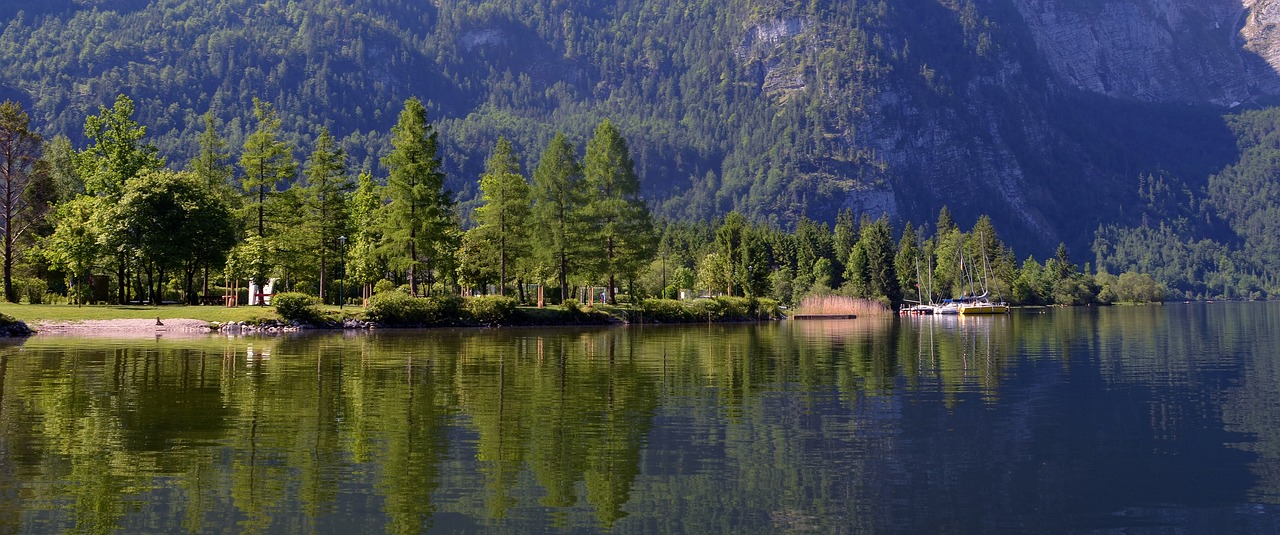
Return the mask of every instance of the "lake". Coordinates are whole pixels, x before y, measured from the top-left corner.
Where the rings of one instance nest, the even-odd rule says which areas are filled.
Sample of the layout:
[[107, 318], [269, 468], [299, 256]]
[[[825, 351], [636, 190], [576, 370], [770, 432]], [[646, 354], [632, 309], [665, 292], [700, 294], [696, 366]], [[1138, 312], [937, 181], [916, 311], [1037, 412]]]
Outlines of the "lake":
[[434, 532], [675, 533], [1274, 532], [1280, 521], [1280, 303], [1212, 303], [1016, 311], [1007, 316], [793, 321], [756, 325], [386, 331], [269, 337], [173, 336], [124, 339], [46, 336], [0, 347], [0, 533], [430, 533]]

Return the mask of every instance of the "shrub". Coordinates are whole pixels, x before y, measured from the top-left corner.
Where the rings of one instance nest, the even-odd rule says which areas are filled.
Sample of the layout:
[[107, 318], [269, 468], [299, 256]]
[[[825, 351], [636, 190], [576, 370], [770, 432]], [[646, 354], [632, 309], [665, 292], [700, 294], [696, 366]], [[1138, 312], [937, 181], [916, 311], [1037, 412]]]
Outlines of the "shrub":
[[426, 303], [425, 308], [428, 315], [429, 324], [458, 324], [465, 318], [465, 300], [461, 297], [454, 295], [445, 295], [436, 297], [421, 298]]
[[373, 290], [375, 294], [380, 294], [388, 292], [395, 289], [396, 285], [391, 281], [387, 279], [379, 279], [375, 284]]
[[381, 293], [376, 293], [370, 300], [365, 313], [366, 319], [380, 324], [392, 326], [420, 326], [457, 324], [462, 320], [464, 305], [462, 298], [455, 296], [447, 296], [432, 298], [416, 298], [400, 291], [388, 291]]
[[724, 305], [716, 299], [698, 299], [689, 303], [689, 309], [698, 321], [715, 321], [722, 318]]
[[768, 319], [772, 320], [782, 318], [782, 314], [779, 302], [773, 299], [765, 298], [761, 298], [757, 300], [756, 315], [756, 319]]
[[415, 298], [400, 292], [383, 290], [374, 294], [370, 300], [365, 312], [366, 319], [383, 325], [412, 325], [425, 323], [429, 312], [425, 300]]
[[563, 301], [562, 305], [567, 311], [575, 313], [581, 313], [583, 308], [581, 302], [575, 299], [567, 299]]
[[668, 299], [645, 299], [640, 304], [640, 310], [642, 314], [642, 321], [650, 322], [673, 323], [691, 322], [699, 319], [682, 301]]
[[24, 296], [30, 304], [42, 304], [45, 295], [48, 291], [47, 284], [43, 279], [37, 278], [18, 279], [15, 290], [20, 301]]
[[479, 323], [487, 325], [497, 325], [510, 322], [518, 304], [516, 299], [502, 296], [480, 296], [467, 299], [465, 304], [467, 312]]
[[320, 319], [321, 313], [316, 307], [316, 300], [311, 296], [303, 293], [293, 292], [275, 294], [272, 299], [272, 304], [280, 316], [287, 321], [297, 321], [305, 323], [314, 323]]

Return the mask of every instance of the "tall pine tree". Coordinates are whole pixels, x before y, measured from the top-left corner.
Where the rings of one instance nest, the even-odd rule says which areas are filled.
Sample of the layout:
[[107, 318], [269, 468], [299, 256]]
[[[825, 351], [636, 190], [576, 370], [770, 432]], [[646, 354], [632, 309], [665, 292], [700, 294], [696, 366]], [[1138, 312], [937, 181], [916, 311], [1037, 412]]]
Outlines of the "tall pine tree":
[[499, 278], [499, 295], [505, 295], [505, 288], [508, 282], [508, 267], [514, 262], [525, 257], [529, 249], [528, 244], [530, 205], [530, 189], [520, 171], [518, 162], [510, 142], [505, 137], [501, 137], [486, 165], [486, 172], [481, 176], [480, 186], [483, 205], [477, 208], [475, 215], [478, 226], [473, 230], [496, 256]]
[[430, 269], [434, 257], [444, 253], [442, 246], [446, 237], [446, 232], [452, 221], [449, 215], [449, 199], [443, 188], [444, 177], [438, 155], [438, 134], [427, 120], [425, 108], [417, 98], [407, 100], [392, 133], [392, 151], [382, 160], [390, 174], [386, 189], [389, 199], [383, 237], [383, 247], [392, 266], [406, 271], [409, 281], [412, 295], [417, 296], [417, 280], [422, 268]]
[[582, 168], [575, 155], [575, 150], [562, 133], [557, 133], [543, 152], [533, 176], [533, 218], [539, 231], [534, 233], [540, 262], [552, 267], [557, 276], [560, 292], [561, 303], [568, 295], [568, 278], [572, 270], [576, 268], [580, 253], [585, 245], [585, 231], [582, 209], [585, 185]]
[[341, 246], [337, 238], [347, 232], [348, 222], [346, 206], [346, 197], [352, 186], [347, 170], [345, 152], [337, 146], [327, 128], [323, 128], [316, 140], [312, 154], [308, 160], [305, 173], [307, 184], [304, 199], [304, 226], [310, 248], [318, 258], [319, 268], [319, 297], [323, 301], [325, 297], [326, 284], [329, 272], [329, 260], [342, 255]]
[[20, 104], [6, 100], [0, 107], [0, 223], [3, 227], [3, 278], [5, 299], [10, 302], [17, 302], [18, 298], [12, 283], [12, 273], [18, 250], [19, 239], [35, 219], [23, 216], [29, 211], [42, 208], [29, 204], [26, 192], [39, 159], [42, 137], [30, 130], [29, 117]]
[[281, 122], [270, 104], [254, 98], [254, 113], [258, 123], [257, 129], [246, 138], [240, 160], [240, 165], [244, 173], [242, 184], [244, 190], [249, 196], [247, 205], [254, 219], [251, 224], [259, 238], [266, 238], [267, 230], [267, 220], [266, 216], [268, 199], [275, 193], [276, 188], [294, 177], [296, 164], [293, 158], [291, 145], [279, 138]]
[[584, 174], [588, 189], [586, 210], [596, 249], [594, 254], [596, 274], [604, 278], [607, 284], [606, 296], [609, 303], [616, 303], [617, 276], [632, 277], [654, 254], [654, 237], [652, 219], [649, 209], [640, 197], [640, 184], [626, 142], [607, 118], [597, 128], [587, 147], [584, 165]]

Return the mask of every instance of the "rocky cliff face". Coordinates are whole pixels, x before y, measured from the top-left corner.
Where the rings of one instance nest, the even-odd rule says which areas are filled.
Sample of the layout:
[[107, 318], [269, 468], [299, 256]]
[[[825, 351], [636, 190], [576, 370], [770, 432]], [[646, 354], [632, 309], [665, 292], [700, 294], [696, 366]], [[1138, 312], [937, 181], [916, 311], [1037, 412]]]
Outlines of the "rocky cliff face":
[[1275, 0], [1106, 0], [1083, 2], [1068, 0], [1014, 0], [1046, 61], [1061, 82], [1106, 96], [1156, 102], [1209, 103], [1226, 107], [1248, 102], [1262, 95], [1280, 95], [1280, 35], [1276, 34], [1280, 16], [1280, 3]]

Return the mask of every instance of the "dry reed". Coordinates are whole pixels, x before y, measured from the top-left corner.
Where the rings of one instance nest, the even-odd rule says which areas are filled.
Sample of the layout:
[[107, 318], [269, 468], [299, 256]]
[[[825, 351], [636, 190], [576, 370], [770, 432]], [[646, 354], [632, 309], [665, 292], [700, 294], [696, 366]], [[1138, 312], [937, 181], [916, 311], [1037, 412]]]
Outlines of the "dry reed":
[[891, 316], [891, 312], [888, 307], [876, 300], [861, 298], [856, 298], [834, 295], [819, 295], [806, 297], [795, 310], [796, 315], [854, 315], [862, 317]]

